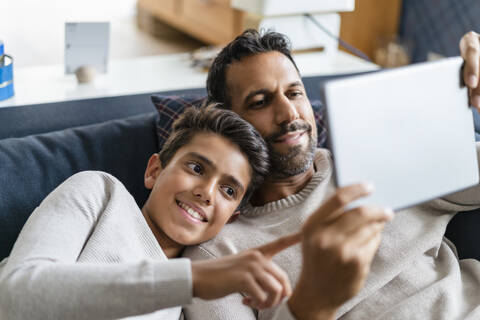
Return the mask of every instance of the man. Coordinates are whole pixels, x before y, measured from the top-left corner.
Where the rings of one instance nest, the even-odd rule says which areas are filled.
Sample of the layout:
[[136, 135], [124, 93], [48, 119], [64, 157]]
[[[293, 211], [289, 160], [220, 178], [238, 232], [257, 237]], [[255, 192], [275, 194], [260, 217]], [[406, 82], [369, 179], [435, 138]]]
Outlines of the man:
[[[252, 124], [264, 137], [269, 148], [272, 165], [271, 175], [251, 200], [251, 204], [235, 223], [226, 227], [216, 239], [189, 250], [185, 254], [195, 259], [203, 259], [235, 252], [252, 247], [302, 229], [302, 245], [284, 251], [273, 260], [286, 271], [295, 287], [292, 296], [277, 310], [256, 311], [241, 305], [242, 297], [237, 294], [212, 303], [195, 303], [184, 310], [188, 319], [331, 319], [338, 317], [345, 319], [387, 318], [408, 319], [412, 318], [425, 319], [480, 318], [480, 263], [476, 261], [458, 261], [453, 247], [442, 239], [446, 225], [455, 212], [476, 208], [480, 202], [480, 190], [472, 190], [397, 213], [394, 219], [388, 224], [393, 215], [390, 209], [365, 206], [351, 210], [344, 209], [350, 202], [371, 192], [373, 187], [366, 184], [353, 185], [335, 190], [332, 180], [332, 162], [327, 150], [315, 149], [316, 129], [311, 107], [295, 63], [291, 57], [288, 42], [283, 36], [275, 33], [260, 34], [249, 29], [222, 50], [214, 62], [207, 81], [209, 99], [224, 103]], [[471, 103], [480, 109], [480, 91], [477, 87], [480, 50], [478, 34], [470, 33], [461, 38], [461, 51], [466, 63], [464, 78], [471, 91]], [[379, 249], [381, 233], [384, 228], [382, 244]]]

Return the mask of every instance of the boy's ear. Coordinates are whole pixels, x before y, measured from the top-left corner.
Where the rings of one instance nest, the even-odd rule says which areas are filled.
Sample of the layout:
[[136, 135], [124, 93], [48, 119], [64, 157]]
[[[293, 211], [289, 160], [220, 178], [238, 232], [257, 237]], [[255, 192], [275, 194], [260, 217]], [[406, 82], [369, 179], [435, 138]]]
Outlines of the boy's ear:
[[231, 223], [235, 221], [238, 217], [241, 212], [240, 210], [236, 210], [232, 215], [227, 222], [227, 223]]
[[149, 159], [146, 170], [145, 169], [144, 180], [144, 184], [147, 189], [152, 189], [158, 176], [162, 170], [162, 167], [160, 161], [159, 156], [156, 152]]

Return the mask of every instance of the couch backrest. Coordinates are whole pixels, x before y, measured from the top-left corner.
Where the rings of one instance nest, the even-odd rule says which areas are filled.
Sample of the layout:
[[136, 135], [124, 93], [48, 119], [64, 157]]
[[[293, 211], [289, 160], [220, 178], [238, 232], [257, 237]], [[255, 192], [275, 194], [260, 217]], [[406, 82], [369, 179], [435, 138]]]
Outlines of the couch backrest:
[[143, 186], [144, 171], [148, 160], [152, 153], [157, 152], [157, 141], [155, 130], [156, 112], [117, 120], [113, 120], [102, 123], [20, 138], [12, 138], [0, 140], [0, 260], [8, 255], [20, 231], [28, 217], [34, 209], [51, 191], [72, 174], [85, 170], [101, 170], [112, 174], [125, 184], [127, 188], [141, 206], [148, 196], [149, 192]]

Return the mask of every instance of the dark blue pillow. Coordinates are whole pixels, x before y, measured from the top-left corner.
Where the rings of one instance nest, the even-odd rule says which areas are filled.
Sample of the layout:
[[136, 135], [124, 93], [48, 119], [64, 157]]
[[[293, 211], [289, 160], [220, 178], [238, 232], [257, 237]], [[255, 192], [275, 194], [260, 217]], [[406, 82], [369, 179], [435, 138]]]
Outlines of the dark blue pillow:
[[34, 209], [43, 199], [48, 194], [63, 181], [75, 173], [86, 170], [99, 170], [109, 172], [123, 182], [141, 207], [150, 193], [144, 188], [143, 177], [147, 162], [151, 154], [158, 151], [155, 130], [156, 112], [119, 120], [112, 120], [107, 122], [21, 138], [0, 139], [0, 260], [8, 255], [25, 221]]
[[[204, 104], [205, 100], [205, 96], [199, 95], [189, 95], [175, 96], [161, 95], [152, 95], [151, 99], [157, 110], [159, 115], [156, 126], [159, 148], [161, 149], [171, 133], [173, 123], [186, 108], [194, 106], [198, 107]], [[317, 131], [318, 135], [317, 146], [322, 148], [326, 146], [327, 135], [322, 104], [319, 100], [315, 100], [310, 102], [314, 111], [315, 120], [317, 125]]]

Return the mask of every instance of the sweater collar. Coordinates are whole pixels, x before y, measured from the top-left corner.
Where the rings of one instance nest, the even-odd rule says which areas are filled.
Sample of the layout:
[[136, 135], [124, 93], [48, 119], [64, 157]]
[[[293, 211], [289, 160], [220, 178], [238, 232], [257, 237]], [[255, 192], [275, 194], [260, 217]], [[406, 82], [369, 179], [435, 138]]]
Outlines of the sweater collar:
[[290, 208], [304, 202], [307, 197], [313, 192], [324, 179], [332, 173], [332, 164], [331, 155], [329, 151], [325, 149], [317, 149], [315, 153], [314, 162], [315, 172], [308, 184], [299, 192], [279, 200], [267, 203], [262, 206], [255, 207], [248, 203], [241, 215], [251, 216], [261, 215]]

